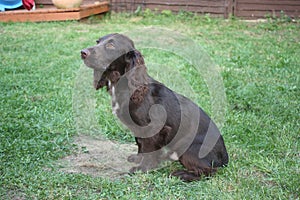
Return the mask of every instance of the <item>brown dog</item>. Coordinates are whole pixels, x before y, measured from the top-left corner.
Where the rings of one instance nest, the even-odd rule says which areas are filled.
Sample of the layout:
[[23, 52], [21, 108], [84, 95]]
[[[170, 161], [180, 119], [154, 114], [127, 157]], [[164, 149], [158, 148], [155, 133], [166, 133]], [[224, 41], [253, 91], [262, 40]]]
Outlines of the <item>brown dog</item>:
[[178, 160], [187, 170], [175, 171], [172, 175], [177, 176], [186, 181], [199, 180], [202, 175], [208, 176], [214, 173], [218, 167], [226, 166], [228, 162], [228, 156], [223, 139], [218, 129], [215, 124], [201, 108], [185, 97], [176, 93], [152, 78], [148, 75], [142, 55], [135, 49], [133, 41], [121, 34], [109, 34], [99, 39], [96, 46], [85, 49], [81, 51], [81, 56], [87, 66], [94, 69], [94, 85], [95, 89], [106, 87], [112, 97], [112, 110], [118, 117], [134, 134], [138, 148], [138, 154], [129, 157], [128, 161], [140, 164], [129, 171], [134, 172], [138, 170], [147, 171], [156, 167], [162, 160]]

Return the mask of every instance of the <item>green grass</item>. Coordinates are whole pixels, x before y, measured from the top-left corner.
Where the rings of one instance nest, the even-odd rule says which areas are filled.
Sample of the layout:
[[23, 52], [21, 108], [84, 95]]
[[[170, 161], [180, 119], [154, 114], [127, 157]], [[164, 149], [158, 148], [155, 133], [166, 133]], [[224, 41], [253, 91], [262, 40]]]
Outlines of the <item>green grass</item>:
[[[138, 16], [122, 15], [107, 16], [102, 21], [46, 23], [0, 23], [0, 89], [0, 199], [159, 199], [299, 199], [300, 171], [299, 129], [300, 101], [300, 29], [299, 22], [289, 23], [279, 20], [256, 23], [233, 20], [213, 19], [208, 16], [198, 17], [184, 12], [174, 16], [166, 12], [161, 15], [154, 15], [148, 11]], [[184, 183], [177, 179], [169, 177], [169, 173], [180, 165], [175, 164], [147, 174], [139, 174], [115, 180], [78, 174], [70, 174], [59, 172], [55, 162], [59, 159], [74, 152], [76, 148], [73, 144], [73, 138], [78, 134], [74, 117], [73, 105], [74, 83], [83, 64], [78, 54], [81, 49], [93, 45], [97, 37], [113, 32], [125, 32], [129, 30], [142, 28], [147, 26], [162, 27], [178, 31], [191, 38], [207, 52], [217, 65], [222, 75], [227, 97], [227, 105], [226, 122], [222, 130], [230, 157], [230, 164], [210, 179], [191, 183]], [[197, 96], [191, 97], [209, 113], [211, 113], [208, 92], [203, 80], [192, 69], [188, 62], [175, 54], [156, 50], [142, 49], [147, 63], [157, 63], [162, 66], [177, 66], [181, 76], [185, 77]], [[96, 95], [96, 123], [107, 138], [122, 142], [134, 142], [131, 134], [117, 123], [110, 110], [110, 98], [104, 90], [91, 95]], [[161, 81], [181, 93], [187, 92], [176, 84], [172, 85], [171, 77], [161, 77]], [[88, 78], [82, 79], [91, 87], [90, 73]], [[153, 76], [158, 73], [154, 70], [148, 69]]]

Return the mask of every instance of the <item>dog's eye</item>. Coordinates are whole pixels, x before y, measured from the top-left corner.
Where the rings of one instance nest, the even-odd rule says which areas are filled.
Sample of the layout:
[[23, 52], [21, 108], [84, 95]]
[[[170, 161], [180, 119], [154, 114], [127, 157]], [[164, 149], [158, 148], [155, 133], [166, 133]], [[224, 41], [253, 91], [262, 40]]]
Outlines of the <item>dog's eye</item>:
[[108, 43], [104, 46], [108, 49], [115, 49], [115, 47], [113, 43], [110, 42]]

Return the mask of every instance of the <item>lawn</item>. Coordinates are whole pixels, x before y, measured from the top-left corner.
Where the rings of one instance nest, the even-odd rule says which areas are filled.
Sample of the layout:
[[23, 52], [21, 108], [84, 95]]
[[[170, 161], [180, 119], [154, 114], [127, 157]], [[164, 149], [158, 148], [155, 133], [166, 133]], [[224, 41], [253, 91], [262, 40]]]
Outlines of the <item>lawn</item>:
[[[269, 20], [265, 22], [247, 22], [234, 19], [226, 20], [183, 13], [172, 15], [168, 12], [158, 15], [148, 12], [135, 15], [111, 15], [99, 20], [92, 18], [84, 22], [26, 23], [0, 23], [0, 104], [0, 199], [300, 199], [300, 151], [299, 147], [300, 135], [300, 24], [283, 19]], [[99, 37], [112, 32], [131, 32], [135, 30], [154, 30], [165, 30], [168, 34], [173, 32], [191, 40], [193, 44], [201, 48], [200, 55], [206, 53], [210, 58], [209, 65], [214, 65], [223, 87], [226, 95], [221, 107], [226, 111], [221, 117], [221, 129], [230, 157], [229, 165], [207, 180], [189, 183], [183, 182], [169, 175], [172, 170], [182, 167], [178, 164], [174, 163], [152, 172], [113, 179], [108, 177], [62, 172], [56, 163], [62, 158], [80, 151], [89, 154], [89, 149], [73, 144], [77, 135], [100, 136], [121, 144], [134, 143], [134, 139], [130, 132], [117, 122], [111, 112], [109, 95], [104, 91], [92, 91], [92, 72], [83, 66], [79, 53], [81, 49], [93, 45]], [[155, 48], [149, 44], [140, 49], [144, 56], [150, 74], [176, 91], [191, 98], [214, 118], [218, 116], [213, 110], [214, 100], [210, 98], [211, 90], [205, 79], [195, 68], [188, 58], [182, 56], [178, 50], [172, 52], [161, 48]], [[190, 45], [182, 45], [182, 51], [189, 49]], [[91, 103], [83, 103], [87, 100], [93, 99]], [[198, 52], [190, 50], [193, 56]], [[176, 44], [181, 44], [179, 39]]]

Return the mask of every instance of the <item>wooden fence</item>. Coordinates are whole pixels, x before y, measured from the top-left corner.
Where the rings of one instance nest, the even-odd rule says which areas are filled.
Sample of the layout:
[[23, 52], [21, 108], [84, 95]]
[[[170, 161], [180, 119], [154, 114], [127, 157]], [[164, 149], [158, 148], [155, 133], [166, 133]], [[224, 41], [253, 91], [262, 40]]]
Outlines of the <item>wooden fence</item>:
[[287, 15], [293, 18], [300, 18], [300, 0], [235, 0], [233, 7], [233, 15], [238, 17], [245, 18], [262, 18], [266, 16], [267, 15], [273, 17], [283, 15], [281, 14]]
[[[196, 13], [203, 14], [209, 13], [213, 16], [228, 18], [230, 15], [246, 19], [252, 19], [263, 18], [267, 16], [273, 17], [283, 15], [281, 14], [287, 15], [293, 18], [300, 18], [300, 0], [110, 0], [110, 10], [117, 12], [134, 12], [139, 8], [143, 10], [148, 9], [161, 11], [164, 10], [170, 10], [174, 12], [184, 11], [188, 11]], [[46, 5], [52, 4], [52, 0], [35, 0], [37, 4], [41, 4]], [[104, 0], [83, 0], [83, 4], [91, 4]]]
[[133, 12], [139, 8], [143, 10], [148, 8], [152, 10], [170, 10], [174, 12], [183, 11], [189, 11], [201, 14], [209, 13], [214, 16], [221, 16], [226, 18], [231, 15], [242, 18], [251, 19], [263, 18], [267, 16], [275, 17], [284, 14], [289, 16], [293, 18], [300, 18], [300, 0], [111, 0], [111, 9], [116, 12]]
[[111, 9], [116, 12], [132, 12], [139, 8], [143, 10], [148, 9], [161, 11], [164, 10], [170, 10], [174, 12], [185, 11], [193, 12], [201, 14], [209, 13], [215, 16], [222, 16], [227, 17], [228, 12], [227, 8], [229, 8], [227, 4], [228, 0], [172, 0], [135, 0], [111, 0]]

